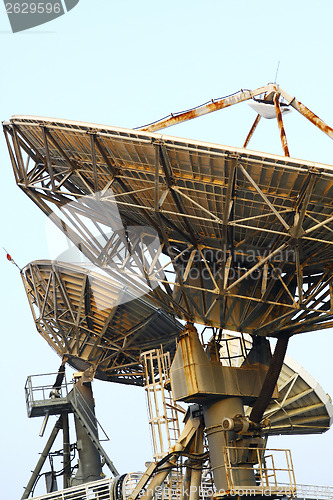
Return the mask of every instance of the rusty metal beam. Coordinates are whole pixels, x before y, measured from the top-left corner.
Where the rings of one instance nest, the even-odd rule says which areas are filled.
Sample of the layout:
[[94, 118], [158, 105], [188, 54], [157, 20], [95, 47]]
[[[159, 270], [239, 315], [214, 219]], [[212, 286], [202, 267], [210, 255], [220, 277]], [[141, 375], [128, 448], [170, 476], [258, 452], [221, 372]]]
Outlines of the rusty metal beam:
[[[304, 187], [303, 196], [300, 196], [301, 200], [297, 205], [297, 211], [295, 215], [294, 227], [291, 228], [290, 233], [293, 237], [298, 238], [305, 234], [302, 227], [303, 223], [310, 200], [316, 181], [318, 177], [318, 173], [310, 172], [307, 180], [306, 181], [306, 187]], [[319, 227], [318, 225], [313, 228]]]
[[282, 115], [279, 102], [279, 94], [275, 92], [274, 99], [274, 103], [276, 114], [278, 124], [279, 128], [281, 141], [283, 150], [284, 151], [284, 155], [289, 157], [290, 155], [287, 140], [283, 123]]
[[[252, 126], [246, 139], [244, 143], [243, 148], [246, 148], [249, 142], [252, 137], [255, 130], [261, 118], [261, 116], [262, 115], [258, 114]], [[273, 93], [272, 92], [265, 95], [264, 100], [270, 102], [272, 98]]]
[[[184, 112], [173, 114], [169, 117], [141, 127], [137, 127], [136, 130], [154, 132], [198, 117], [230, 106], [253, 98], [264, 93], [279, 93], [287, 102], [290, 105], [333, 140], [333, 129], [329, 126], [321, 119], [302, 103], [275, 84], [270, 84], [253, 91], [249, 90], [237, 92], [236, 94], [220, 99], [215, 100]], [[280, 106], [274, 102], [276, 109], [282, 144], [285, 156], [290, 156], [283, 124]], [[260, 119], [258, 115], [246, 139], [243, 147], [246, 148]]]
[[318, 128], [332, 139], [333, 139], [333, 129], [329, 126], [320, 118], [302, 103], [295, 98], [297, 97], [293, 97], [279, 87], [278, 86], [278, 91], [280, 94], [288, 103], [290, 105], [307, 119]]
[[246, 148], [248, 144], [254, 133], [261, 118], [261, 116], [262, 115], [258, 114], [249, 132], [243, 145], [243, 148]]
[[[309, 293], [309, 290], [307, 291], [303, 300], [302, 306], [303, 312], [299, 316], [299, 309], [289, 312], [265, 324], [261, 324], [260, 328], [257, 329], [257, 333], [260, 334], [260, 331], [274, 325], [274, 331], [280, 331], [288, 329], [292, 332], [292, 327], [296, 325], [300, 325], [301, 329], [306, 322], [301, 320], [306, 317], [309, 311], [309, 308], [307, 308], [307, 304], [312, 301], [314, 297], [320, 295], [322, 291], [328, 286], [328, 281], [322, 282], [322, 278], [316, 286], [320, 285], [319, 290], [315, 287], [314, 291]], [[291, 323], [292, 319], [290, 318], [297, 313], [298, 314], [297, 319], [297, 323]], [[323, 313], [322, 309], [318, 308], [312, 312], [319, 313]], [[319, 301], [312, 305], [312, 308], [316, 306], [319, 302]], [[330, 319], [330, 315], [329, 315], [325, 318]], [[324, 321], [325, 317], [322, 318]], [[289, 321], [289, 324], [286, 323]]]
[[253, 98], [266, 92], [270, 92], [274, 90], [273, 84], [270, 84], [252, 91], [250, 90], [241, 91], [227, 97], [221, 99], [213, 100], [209, 103], [181, 113], [173, 114], [169, 117], [148, 125], [142, 127], [138, 127], [137, 130], [153, 132], [186, 121], [193, 119], [198, 117], [236, 104]]

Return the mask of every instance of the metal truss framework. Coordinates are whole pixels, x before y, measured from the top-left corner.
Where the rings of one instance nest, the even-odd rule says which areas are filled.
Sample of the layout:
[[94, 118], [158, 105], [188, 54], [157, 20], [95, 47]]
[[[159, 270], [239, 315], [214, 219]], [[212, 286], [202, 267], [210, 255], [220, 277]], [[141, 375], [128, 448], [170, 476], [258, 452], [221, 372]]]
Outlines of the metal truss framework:
[[149, 299], [135, 299], [129, 303], [118, 303], [119, 286], [109, 278], [86, 272], [81, 268], [66, 264], [58, 265], [49, 261], [37, 261], [28, 265], [21, 273], [37, 329], [42, 336], [58, 354], [76, 368], [82, 370], [91, 365], [94, 369], [96, 378], [134, 385], [144, 385], [144, 374], [140, 358], [141, 352], [154, 346], [159, 347], [163, 344], [167, 351], [173, 354], [176, 346], [175, 339], [182, 328], [181, 324], [156, 307]]
[[[135, 226], [150, 227], [159, 235], [160, 245], [155, 255], [141, 254], [137, 267], [141, 274], [141, 284], [150, 290], [150, 299], [169, 313], [189, 321], [260, 335], [294, 334], [333, 326], [332, 221], [333, 167], [284, 157], [170, 137], [146, 132], [32, 117], [15, 117], [3, 126], [17, 184], [57, 225], [76, 244], [89, 260], [117, 279], [119, 271], [114, 269], [114, 261], [124, 262], [124, 249], [128, 248], [128, 228]], [[124, 229], [122, 233], [111, 229], [115, 211], [119, 212]], [[95, 234], [91, 230], [88, 221], [93, 221]]]

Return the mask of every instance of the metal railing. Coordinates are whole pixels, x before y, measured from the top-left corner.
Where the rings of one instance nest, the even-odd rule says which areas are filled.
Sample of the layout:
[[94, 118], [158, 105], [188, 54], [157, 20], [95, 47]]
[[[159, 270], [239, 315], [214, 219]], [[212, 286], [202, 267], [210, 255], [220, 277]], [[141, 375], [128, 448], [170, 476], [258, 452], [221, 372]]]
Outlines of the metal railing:
[[[109, 437], [101, 424], [92, 413], [84, 398], [78, 390], [73, 391], [75, 382], [71, 380], [68, 382], [65, 374], [63, 381], [58, 391], [58, 399], [70, 397], [68, 399], [79, 413], [80, 413], [91, 429], [98, 436], [98, 428], [102, 433], [104, 438], [99, 438], [100, 441], [109, 441]], [[53, 389], [55, 379], [58, 373], [48, 373], [28, 376], [25, 386], [25, 394], [27, 409], [29, 414], [34, 403], [50, 400], [50, 393]], [[38, 379], [38, 383], [36, 383], [36, 379]]]
[[[267, 449], [259, 448], [237, 447], [228, 446], [224, 448], [225, 467], [228, 486], [228, 490], [234, 492], [246, 488], [250, 491], [259, 491], [267, 496], [268, 492], [289, 496], [292, 497], [296, 495], [296, 484], [290, 449]], [[249, 470], [253, 471], [256, 484], [240, 487], [237, 482], [236, 476], [245, 470]], [[248, 465], [243, 459], [245, 455], [247, 457]]]
[[299, 500], [303, 499], [320, 500], [333, 500], [333, 486], [306, 485], [302, 485], [296, 484], [297, 494], [297, 499]]
[[[53, 388], [58, 373], [48, 373], [46, 374], [41, 374], [28, 376], [26, 381], [25, 388], [25, 392], [26, 404], [29, 415], [33, 404], [37, 401], [50, 400], [50, 394], [54, 387]], [[73, 381], [67, 382], [66, 375], [64, 375], [63, 381], [59, 389], [59, 398], [63, 398], [67, 397], [73, 386]], [[39, 380], [36, 382], [37, 378]]]
[[[115, 488], [117, 484], [117, 478], [108, 478], [105, 479], [70, 488], [56, 492], [47, 494], [33, 498], [33, 500], [116, 500], [116, 493]], [[296, 485], [297, 494], [289, 495], [289, 497], [296, 496], [298, 500], [305, 498], [311, 500], [333, 500], [333, 487], [329, 486], [301, 485]], [[129, 473], [124, 480], [122, 488], [122, 494], [124, 500], [129, 496], [143, 474], [137, 471], [136, 473]], [[211, 486], [202, 484], [200, 490], [200, 499], [209, 499], [216, 496], [216, 490]], [[163, 498], [177, 499], [182, 496], [174, 491], [167, 491]], [[289, 483], [278, 483], [278, 487], [276, 491], [281, 492], [281, 497], [283, 496], [283, 492], [288, 490]], [[252, 491], [252, 496], [256, 495], [258, 491]], [[248, 491], [250, 497], [251, 495], [250, 487]]]
[[[69, 393], [69, 398], [72, 404], [74, 411], [88, 428], [88, 430], [96, 436], [101, 441], [109, 441], [109, 438], [106, 432], [100, 423], [82, 395], [79, 389], [76, 387]], [[98, 437], [98, 430], [100, 430], [104, 437]]]
[[[107, 441], [110, 439], [97, 419], [94, 413], [91, 409], [82, 395], [78, 387], [75, 385], [69, 396], [73, 410], [75, 414], [87, 432], [95, 447], [104, 459], [107, 465], [113, 474], [117, 477], [118, 472], [113, 463], [102, 446], [100, 441]], [[101, 430], [105, 437], [104, 439], [99, 438], [98, 433], [98, 429]]]
[[114, 478], [105, 479], [73, 487], [68, 488], [57, 492], [50, 493], [36, 497], [32, 497], [36, 500], [111, 500], [112, 487], [114, 482]]

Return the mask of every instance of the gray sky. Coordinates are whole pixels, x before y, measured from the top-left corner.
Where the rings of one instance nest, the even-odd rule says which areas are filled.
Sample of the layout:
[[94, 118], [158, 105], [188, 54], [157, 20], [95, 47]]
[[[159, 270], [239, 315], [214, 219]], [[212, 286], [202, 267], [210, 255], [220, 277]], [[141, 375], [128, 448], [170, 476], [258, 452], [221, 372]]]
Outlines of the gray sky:
[[[332, 126], [333, 120], [331, 93], [333, 74], [331, 62], [331, 23], [333, 10], [331, 1], [281, 1], [272, 7], [263, 1], [172, 0], [158, 2], [150, 0], [96, 1], [80, 0], [79, 4], [66, 15], [40, 27], [12, 35], [3, 2], [0, 6], [1, 120], [8, 120], [14, 113], [72, 119], [131, 128], [244, 88], [254, 89], [274, 80], [278, 61], [280, 66], [277, 82], [285, 90], [296, 97]], [[0, 495], [9, 499], [19, 498], [46, 440], [38, 437], [42, 419], [27, 419], [23, 388], [27, 375], [57, 371], [60, 361], [36, 331], [19, 274], [3, 254], [0, 264], [1, 274], [2, 404], [1, 421]], [[112, 440], [104, 446], [121, 473], [143, 469], [145, 461], [152, 458], [143, 390], [96, 382], [95, 389], [98, 417]], [[45, 235], [45, 221], [42, 212], [16, 187], [4, 139], [0, 136], [1, 192], [1, 243], [21, 267], [33, 260], [50, 257]], [[241, 146], [256, 115], [245, 103], [170, 129], [166, 133], [234, 146]], [[271, 439], [271, 446], [292, 448], [297, 483], [332, 485], [330, 458], [333, 441], [333, 432], [321, 436]], [[333, 393], [331, 362], [333, 342], [332, 331], [305, 334], [291, 340], [289, 353], [313, 375], [327, 392]], [[284, 118], [291, 156], [332, 164], [332, 142], [294, 111]], [[252, 149], [282, 154], [276, 121], [262, 121], [250, 145]]]

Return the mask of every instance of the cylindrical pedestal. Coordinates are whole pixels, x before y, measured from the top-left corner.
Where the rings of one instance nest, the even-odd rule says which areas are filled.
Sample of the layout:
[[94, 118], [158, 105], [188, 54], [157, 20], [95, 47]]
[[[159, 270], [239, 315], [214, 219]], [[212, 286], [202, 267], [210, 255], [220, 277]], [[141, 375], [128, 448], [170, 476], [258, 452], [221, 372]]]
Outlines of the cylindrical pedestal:
[[[83, 484], [87, 482], [94, 481], [101, 479], [102, 470], [100, 454], [94, 445], [82, 423], [79, 418], [75, 415], [75, 424], [77, 440], [77, 445], [79, 456], [79, 466], [76, 474], [72, 481], [72, 486]], [[92, 390], [90, 383], [83, 384], [81, 379], [76, 385], [74, 389], [80, 392], [80, 409], [86, 416], [89, 420], [90, 427], [94, 426], [94, 430], [97, 437], [97, 423], [94, 411], [94, 402]]]
[[[225, 439], [226, 435], [229, 442], [237, 436], [233, 431], [225, 432], [222, 428], [221, 424], [224, 417], [228, 417], [232, 418], [238, 414], [244, 415], [242, 399], [239, 397], [229, 397], [231, 398], [220, 399], [209, 404], [203, 406], [204, 417], [209, 447], [210, 462], [214, 478], [214, 481], [217, 491], [225, 491], [229, 490], [231, 485], [228, 483], [223, 450], [228, 444]], [[232, 471], [234, 486], [252, 486], [256, 485], [253, 470], [247, 468], [241, 469], [242, 465], [240, 464], [240, 469]]]

